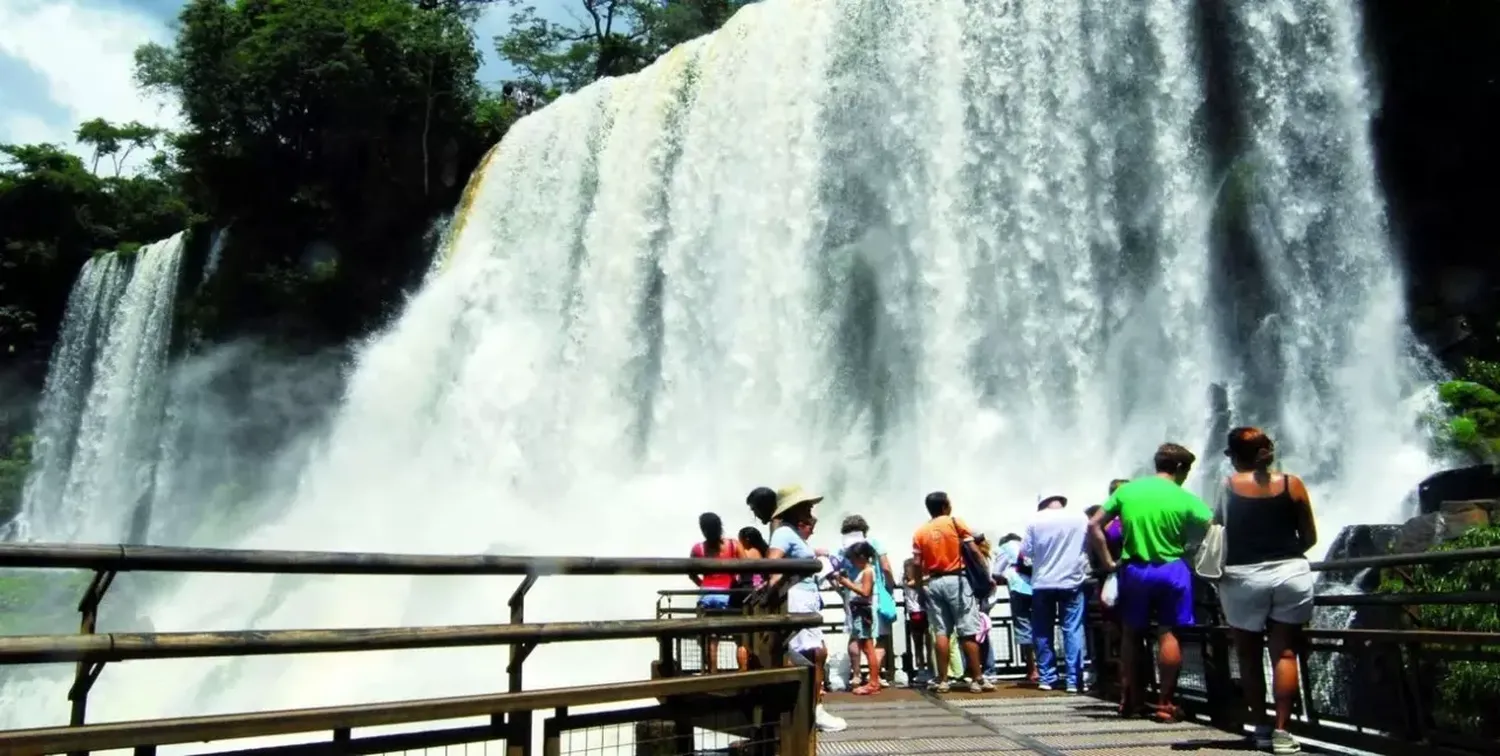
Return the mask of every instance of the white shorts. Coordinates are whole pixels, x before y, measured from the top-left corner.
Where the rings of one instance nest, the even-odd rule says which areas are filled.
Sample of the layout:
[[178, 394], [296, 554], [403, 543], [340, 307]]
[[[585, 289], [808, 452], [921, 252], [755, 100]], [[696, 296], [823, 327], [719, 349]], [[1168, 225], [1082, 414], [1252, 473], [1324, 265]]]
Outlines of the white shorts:
[[[821, 613], [823, 606], [821, 593], [815, 589], [808, 589], [799, 584], [792, 587], [787, 593], [787, 609], [789, 613]], [[824, 647], [823, 631], [821, 626], [799, 630], [788, 640], [788, 648], [791, 652], [809, 654]]]
[[1227, 624], [1236, 629], [1252, 632], [1264, 632], [1268, 620], [1290, 625], [1305, 625], [1312, 620], [1315, 577], [1306, 558], [1247, 565], [1226, 566], [1217, 588]]

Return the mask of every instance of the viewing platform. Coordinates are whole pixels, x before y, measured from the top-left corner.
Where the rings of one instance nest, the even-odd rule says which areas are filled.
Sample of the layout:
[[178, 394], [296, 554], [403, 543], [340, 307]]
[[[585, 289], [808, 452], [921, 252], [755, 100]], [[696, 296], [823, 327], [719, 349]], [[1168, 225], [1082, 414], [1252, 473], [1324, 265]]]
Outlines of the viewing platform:
[[[1185, 660], [1177, 700], [1189, 719], [1170, 725], [1116, 714], [1116, 652], [1097, 613], [1089, 617], [1087, 694], [1054, 693], [1013, 681], [988, 694], [934, 693], [893, 686], [871, 697], [829, 692], [825, 706], [849, 725], [841, 733], [815, 733], [813, 670], [791, 664], [783, 649], [791, 632], [824, 626], [832, 651], [845, 642], [836, 600], [821, 613], [790, 614], [781, 586], [747, 595], [744, 610], [712, 613], [697, 608], [695, 590], [661, 590], [654, 618], [580, 622], [526, 622], [525, 597], [538, 580], [554, 576], [754, 574], [766, 571], [764, 560], [535, 557], [250, 551], [51, 544], [0, 544], [0, 569], [75, 569], [94, 573], [78, 607], [82, 618], [76, 635], [0, 636], [0, 665], [67, 663], [73, 667], [69, 721], [37, 729], [0, 731], [0, 755], [125, 751], [151, 756], [159, 749], [266, 756], [409, 753], [522, 756], [700, 756], [882, 756], [898, 754], [1033, 754], [1099, 756], [1193, 753], [1205, 755], [1254, 752], [1244, 737], [1240, 676], [1226, 629], [1211, 618], [1179, 632]], [[98, 609], [116, 575], [124, 571], [264, 574], [510, 576], [515, 585], [506, 623], [459, 626], [173, 632], [95, 632]], [[87, 717], [90, 688], [109, 665], [175, 658], [232, 657], [450, 647], [508, 646], [509, 662], [495, 674], [497, 691], [478, 695], [93, 724]], [[1392, 628], [1309, 629], [1301, 658], [1303, 683], [1289, 728], [1307, 751], [1435, 756], [1485, 756], [1500, 753], [1500, 738], [1440, 724], [1435, 718], [1448, 663], [1500, 664], [1500, 632], [1433, 631], [1398, 621]], [[624, 639], [654, 641], [658, 658], [634, 680], [535, 690], [524, 687], [524, 663], [537, 645]], [[1492, 591], [1319, 595], [1317, 604], [1409, 613], [1409, 606], [1491, 603]], [[1355, 558], [1313, 565], [1326, 572], [1442, 565], [1500, 558], [1500, 548]], [[999, 675], [1015, 677], [1022, 669], [1003, 597], [990, 630]], [[882, 678], [913, 679], [912, 651], [925, 642], [897, 629]], [[777, 573], [803, 576], [821, 570], [818, 560], [778, 560]], [[717, 673], [703, 674], [700, 648], [717, 638]], [[737, 650], [746, 651], [748, 671], [738, 670]]]
[[826, 703], [830, 711], [849, 722], [844, 732], [818, 735], [818, 756], [873, 756], [891, 754], [943, 755], [1032, 754], [1079, 756], [1152, 756], [1187, 752], [1209, 756], [1246, 753], [1244, 738], [1198, 723], [1157, 724], [1143, 719], [1121, 719], [1112, 704], [1094, 697], [1042, 691], [1008, 682], [992, 694], [947, 694], [941, 698], [905, 689], [888, 690], [873, 698], [832, 693]]

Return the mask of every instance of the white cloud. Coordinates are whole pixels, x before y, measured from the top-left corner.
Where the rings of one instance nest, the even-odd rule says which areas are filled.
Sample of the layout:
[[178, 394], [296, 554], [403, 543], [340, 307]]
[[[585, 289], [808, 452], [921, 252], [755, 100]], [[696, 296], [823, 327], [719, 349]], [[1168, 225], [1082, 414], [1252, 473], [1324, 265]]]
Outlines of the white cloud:
[[139, 121], [146, 124], [171, 129], [180, 128], [181, 117], [175, 103], [141, 92], [132, 81], [134, 48], [147, 42], [169, 42], [172, 34], [163, 22], [148, 15], [115, 5], [79, 0], [4, 0], [0, 2], [0, 55], [22, 63], [40, 76], [46, 85], [45, 102], [37, 92], [11, 98], [0, 109], [0, 142], [51, 142], [77, 148], [72, 134], [78, 125], [97, 116], [113, 122]]

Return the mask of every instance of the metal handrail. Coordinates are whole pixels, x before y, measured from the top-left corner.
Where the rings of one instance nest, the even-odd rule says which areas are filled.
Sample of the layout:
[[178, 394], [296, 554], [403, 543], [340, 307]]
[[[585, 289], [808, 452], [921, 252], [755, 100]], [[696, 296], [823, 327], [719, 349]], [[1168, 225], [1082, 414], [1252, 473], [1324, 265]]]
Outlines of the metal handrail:
[[502, 645], [534, 645], [561, 642], [686, 637], [711, 633], [746, 633], [779, 630], [791, 631], [819, 626], [823, 621], [818, 613], [706, 617], [694, 619], [641, 620], [389, 628], [157, 633], [123, 633], [0, 637], [0, 665], [55, 662], [109, 662], [130, 660], [267, 655]]
[[1310, 567], [1315, 571], [1353, 571], [1371, 568], [1471, 562], [1488, 559], [1500, 560], [1500, 547], [1482, 547], [1477, 548], [1381, 555], [1312, 562]]
[[[681, 575], [704, 572], [746, 574], [765, 572], [765, 560], [679, 558], [467, 555], [432, 555], [348, 552], [280, 551], [89, 544], [0, 543], [0, 568], [68, 568], [112, 572], [134, 571], [354, 575], [501, 575], [524, 576], [572, 575]], [[777, 572], [800, 575], [816, 573], [822, 567], [817, 559], [778, 559]]]
[[[19, 730], [0, 733], [0, 754], [32, 754], [105, 750], [256, 737], [457, 719], [467, 717], [529, 712], [554, 708], [711, 693], [745, 692], [770, 686], [798, 684], [806, 672], [795, 667], [651, 681], [384, 703], [99, 724]], [[505, 737], [498, 729], [494, 736]]]

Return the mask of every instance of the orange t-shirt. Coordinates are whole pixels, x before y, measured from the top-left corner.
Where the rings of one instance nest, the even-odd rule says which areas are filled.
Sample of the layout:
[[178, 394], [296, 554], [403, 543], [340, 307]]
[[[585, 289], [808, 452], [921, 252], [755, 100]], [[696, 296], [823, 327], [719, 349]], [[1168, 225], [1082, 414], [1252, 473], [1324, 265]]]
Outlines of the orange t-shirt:
[[913, 548], [923, 572], [928, 575], [940, 573], [959, 573], [964, 567], [961, 549], [963, 540], [972, 538], [972, 531], [957, 517], [941, 516], [932, 519], [918, 528], [914, 535]]

